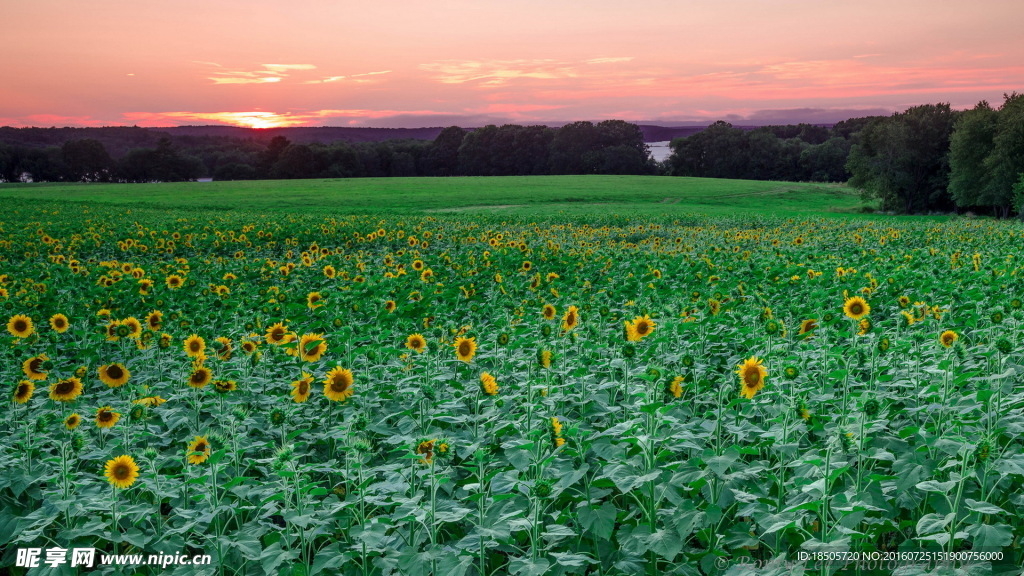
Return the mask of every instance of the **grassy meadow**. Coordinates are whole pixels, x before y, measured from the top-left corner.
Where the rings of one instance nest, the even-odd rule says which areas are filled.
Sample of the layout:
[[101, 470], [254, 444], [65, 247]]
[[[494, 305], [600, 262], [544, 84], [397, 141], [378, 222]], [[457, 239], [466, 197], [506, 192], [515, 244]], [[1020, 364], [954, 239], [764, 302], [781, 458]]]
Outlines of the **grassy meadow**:
[[26, 198], [40, 200], [86, 202], [159, 208], [182, 208], [331, 213], [408, 214], [455, 209], [475, 212], [501, 210], [503, 215], [548, 216], [554, 213], [603, 215], [624, 211], [654, 215], [698, 212], [709, 214], [782, 212], [800, 214], [855, 213], [863, 204], [856, 192], [842, 185], [713, 179], [591, 175], [585, 176], [464, 177], [452, 178], [369, 178], [361, 179], [132, 184], [0, 184], [0, 198]]
[[[966, 574], [988, 574], [1016, 565], [1024, 526], [1024, 390], [1024, 229], [1018, 221], [875, 217], [859, 214], [860, 199], [842, 186], [669, 178], [587, 177], [512, 177], [126, 185], [2, 185], [0, 222], [0, 374], [8, 392], [0, 428], [0, 565], [12, 573], [18, 547], [95, 547], [108, 554], [212, 554], [212, 566], [140, 567], [140, 574], [308, 575], [833, 574], [927, 574], [945, 562]], [[124, 567], [100, 566], [95, 574], [124, 574]], [[799, 562], [801, 552], [832, 560]], [[31, 574], [60, 573], [43, 565]]]

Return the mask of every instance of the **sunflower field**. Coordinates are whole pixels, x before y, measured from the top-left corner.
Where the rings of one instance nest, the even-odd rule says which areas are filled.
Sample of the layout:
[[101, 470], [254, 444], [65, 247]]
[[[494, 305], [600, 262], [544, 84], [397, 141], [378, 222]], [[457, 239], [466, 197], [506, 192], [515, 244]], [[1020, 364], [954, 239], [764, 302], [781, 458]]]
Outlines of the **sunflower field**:
[[[953, 568], [978, 575], [1017, 565], [1024, 529], [1024, 361], [1024, 231], [1019, 223], [838, 218], [585, 216], [538, 218], [461, 215], [312, 215], [193, 209], [176, 212], [12, 199], [0, 217], [0, 369], [7, 392], [0, 428], [0, 567], [14, 574], [75, 573], [74, 568], [15, 568], [19, 547], [89, 547], [116, 554], [210, 554], [211, 566], [140, 567], [137, 573], [260, 575], [450, 575], [890, 573], [893, 567], [800, 563], [801, 553], [840, 558], [910, 552], [979, 553]], [[935, 571], [927, 564], [899, 566], [905, 575]], [[89, 573], [127, 573], [108, 565]]]

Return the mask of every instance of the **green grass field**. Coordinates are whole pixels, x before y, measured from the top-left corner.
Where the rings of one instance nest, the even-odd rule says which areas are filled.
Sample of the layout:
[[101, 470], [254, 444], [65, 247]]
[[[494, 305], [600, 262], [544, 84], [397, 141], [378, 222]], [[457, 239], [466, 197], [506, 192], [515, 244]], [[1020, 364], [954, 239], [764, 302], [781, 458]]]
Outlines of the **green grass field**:
[[139, 184], [0, 184], [0, 199], [13, 198], [83, 202], [168, 208], [250, 209], [264, 211], [319, 211], [335, 213], [368, 213], [411, 214], [435, 211], [491, 211], [535, 217], [562, 212], [573, 215], [635, 212], [642, 215], [695, 213], [710, 214], [794, 213], [809, 215], [858, 213], [864, 204], [855, 191], [842, 185], [691, 178], [619, 176], [543, 176], [535, 177], [398, 178]]

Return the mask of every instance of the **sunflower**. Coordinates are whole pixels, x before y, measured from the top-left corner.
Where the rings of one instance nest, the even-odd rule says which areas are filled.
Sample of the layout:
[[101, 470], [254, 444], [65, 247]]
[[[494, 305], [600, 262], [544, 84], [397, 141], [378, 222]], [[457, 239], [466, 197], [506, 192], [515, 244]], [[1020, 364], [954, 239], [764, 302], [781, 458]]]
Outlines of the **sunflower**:
[[148, 408], [159, 406], [166, 402], [166, 400], [159, 396], [152, 396], [138, 399], [133, 402], [135, 404], [141, 405]]
[[418, 444], [415, 452], [422, 457], [421, 462], [428, 465], [433, 462], [434, 450], [436, 439], [422, 441]]
[[807, 319], [803, 321], [802, 320], [798, 334], [801, 335], [807, 334], [814, 330], [818, 327], [817, 320], [815, 319]]
[[183, 278], [179, 275], [168, 275], [165, 281], [167, 287], [171, 289], [177, 289], [181, 287], [184, 282]]
[[212, 378], [212, 373], [210, 369], [204, 366], [196, 366], [190, 376], [188, 381], [188, 385], [193, 388], [202, 388], [209, 384]]
[[203, 338], [195, 334], [193, 334], [184, 340], [183, 347], [187, 355], [188, 356], [194, 358], [200, 357], [203, 353], [205, 349], [205, 342]]
[[30, 336], [34, 333], [34, 328], [32, 320], [27, 316], [19, 314], [11, 317], [7, 325], [7, 331], [14, 336], [20, 338], [26, 338]]
[[315, 309], [323, 306], [323, 302], [324, 298], [320, 292], [312, 292], [307, 295], [307, 307], [311, 309]]
[[129, 317], [121, 320], [121, 326], [127, 326], [129, 329], [128, 338], [136, 339], [141, 336], [143, 329], [142, 323], [136, 317]]
[[844, 314], [849, 318], [855, 320], [859, 320], [865, 317], [869, 314], [871, 309], [869, 304], [860, 296], [855, 296], [846, 300], [845, 300], [843, 308]]
[[214, 386], [217, 392], [222, 394], [232, 392], [237, 390], [237, 385], [236, 381], [232, 380], [223, 380], [219, 379], [214, 381]]
[[163, 313], [159, 311], [155, 310], [147, 314], [146, 320], [146, 324], [149, 329], [153, 331], [159, 331], [162, 326]]
[[105, 466], [105, 475], [109, 483], [116, 488], [121, 489], [129, 488], [137, 479], [139, 475], [139, 468], [133, 458], [127, 455], [122, 455], [108, 461]]
[[646, 314], [645, 316], [633, 318], [634, 320], [625, 322], [626, 331], [628, 340], [635, 342], [641, 340], [652, 332], [656, 323], [650, 319]]
[[283, 323], [279, 322], [267, 328], [265, 340], [270, 344], [279, 345], [289, 342], [288, 335], [288, 329]]
[[298, 346], [298, 350], [301, 360], [308, 362], [314, 362], [320, 359], [327, 349], [327, 345], [322, 334], [312, 333], [306, 333], [301, 338]]
[[326, 374], [324, 391], [325, 395], [332, 401], [339, 401], [343, 402], [354, 393], [353, 389], [353, 375], [351, 370], [336, 367]]
[[575, 306], [570, 306], [563, 317], [562, 326], [563, 331], [569, 331], [574, 329], [578, 325], [579, 321], [578, 308]]
[[683, 391], [683, 387], [682, 385], [685, 380], [685, 376], [677, 375], [671, 382], [666, 389], [667, 395], [677, 399], [681, 397]]
[[909, 297], [905, 296], [906, 295], [901, 295], [898, 299], [898, 303], [900, 307], [905, 307], [909, 305], [910, 301]]
[[542, 314], [545, 319], [549, 320], [553, 320], [556, 316], [557, 312], [555, 307], [550, 304], [544, 304], [542, 310]]
[[64, 419], [64, 424], [67, 430], [73, 430], [78, 427], [81, 423], [81, 417], [76, 413], [72, 413]]
[[96, 424], [99, 428], [106, 429], [112, 428], [116, 424], [120, 417], [120, 413], [116, 412], [109, 406], [105, 406], [98, 409], [96, 413], [95, 420]]
[[484, 394], [493, 396], [497, 394], [498, 390], [498, 385], [494, 376], [489, 373], [485, 372], [480, 375], [481, 384], [481, 388]]
[[56, 314], [50, 317], [49, 322], [50, 326], [55, 332], [62, 333], [66, 332], [69, 328], [69, 319], [63, 314]]
[[471, 362], [475, 354], [477, 347], [474, 337], [467, 338], [463, 337], [458, 337], [454, 344], [456, 351], [457, 358], [462, 361], [467, 363]]
[[35, 389], [35, 384], [29, 380], [23, 380], [17, 385], [13, 399], [17, 404], [26, 404], [31, 398]]
[[83, 388], [82, 382], [76, 377], [70, 377], [51, 384], [49, 397], [53, 400], [64, 402], [69, 402], [74, 400], [81, 395]]
[[753, 355], [739, 366], [736, 372], [740, 378], [741, 388], [740, 395], [751, 400], [756, 393], [764, 387], [764, 380], [767, 375], [767, 370], [762, 364], [762, 360]]
[[390, 313], [394, 312], [397, 307], [397, 303], [393, 300], [388, 300], [385, 302], [384, 309], [389, 313]]
[[543, 349], [538, 352], [538, 363], [542, 368], [549, 369], [551, 366], [553, 355], [552, 351], [547, 349]]
[[417, 333], [408, 336], [405, 345], [409, 349], [421, 354], [426, 350], [427, 344], [424, 337], [421, 334]]
[[201, 464], [205, 462], [209, 459], [211, 452], [211, 445], [205, 436], [195, 436], [193, 441], [188, 445], [187, 454], [187, 461], [191, 464]]
[[158, 341], [158, 346], [162, 349], [166, 349], [170, 347], [172, 342], [172, 336], [166, 333], [162, 333]]
[[302, 403], [307, 401], [310, 395], [311, 389], [314, 379], [312, 375], [305, 372], [302, 373], [302, 378], [291, 383], [292, 388], [291, 395], [295, 403]]
[[119, 387], [127, 383], [130, 377], [130, 373], [124, 365], [119, 363], [115, 363], [102, 366], [98, 369], [99, 378], [103, 383], [112, 388]]
[[942, 346], [949, 348], [959, 339], [959, 335], [955, 331], [951, 330], [946, 330], [939, 335], [939, 340]]
[[49, 363], [49, 359], [46, 354], [43, 354], [29, 358], [22, 363], [22, 369], [26, 376], [31, 380], [44, 380], [48, 372], [46, 368]]
[[241, 343], [241, 347], [244, 353], [251, 355], [256, 352], [258, 347], [256, 341], [246, 340]]
[[226, 337], [217, 337], [215, 340], [215, 347], [216, 353], [219, 359], [225, 361], [230, 360], [232, 353], [232, 343], [230, 339]]

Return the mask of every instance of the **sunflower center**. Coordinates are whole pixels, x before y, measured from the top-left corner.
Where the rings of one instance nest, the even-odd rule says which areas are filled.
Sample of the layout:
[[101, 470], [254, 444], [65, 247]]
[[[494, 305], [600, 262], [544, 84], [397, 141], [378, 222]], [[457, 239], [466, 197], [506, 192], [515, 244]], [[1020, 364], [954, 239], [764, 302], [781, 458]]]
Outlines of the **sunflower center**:
[[759, 383], [760, 377], [760, 372], [755, 368], [747, 368], [744, 373], [744, 381], [746, 385], [751, 386], [755, 386]]
[[73, 383], [69, 381], [65, 380], [58, 383], [55, 389], [55, 393], [61, 395], [65, 395], [70, 393], [73, 391], [74, 387]]
[[22, 383], [21, 385], [20, 383], [16, 393], [17, 396], [24, 396], [28, 395], [29, 391], [29, 388], [27, 384]]
[[65, 324], [64, 320], [60, 318], [58, 318], [54, 320], [54, 325], [58, 328], [62, 328]]
[[19, 319], [14, 322], [15, 331], [20, 332], [27, 330], [27, 323], [23, 320]]
[[347, 381], [340, 377], [332, 380], [331, 386], [331, 390], [338, 393], [343, 392], [347, 389], [349, 385]]
[[466, 342], [464, 342], [459, 344], [458, 352], [460, 356], [468, 356], [471, 351], [471, 346]]
[[113, 413], [109, 411], [103, 410], [98, 414], [97, 419], [102, 422], [106, 422], [113, 419]]
[[192, 374], [191, 378], [191, 382], [199, 384], [205, 381], [205, 373], [201, 371], [197, 371]]
[[30, 371], [35, 372], [40, 372], [42, 364], [42, 359], [38, 358], [35, 358], [30, 362], [29, 367]]
[[117, 480], [122, 481], [126, 480], [130, 477], [131, 473], [130, 467], [126, 464], [120, 463], [113, 467], [112, 472], [113, 475]]
[[861, 304], [857, 303], [853, 303], [850, 307], [851, 312], [855, 315], [859, 315], [863, 312], [863, 308]]
[[116, 380], [122, 378], [124, 374], [123, 370], [119, 366], [115, 365], [112, 365], [107, 368], [107, 375], [112, 379]]
[[190, 350], [193, 352], [197, 352], [201, 349], [200, 348], [198, 341], [194, 341], [190, 343]]
[[205, 452], [207, 449], [207, 445], [201, 442], [196, 444], [194, 451], [197, 452]]
[[305, 381], [301, 381], [298, 387], [298, 391], [299, 395], [304, 395], [308, 394], [309, 388], [309, 383]]
[[646, 335], [650, 329], [649, 325], [645, 322], [641, 322], [637, 324], [636, 329], [637, 333], [641, 335]]

